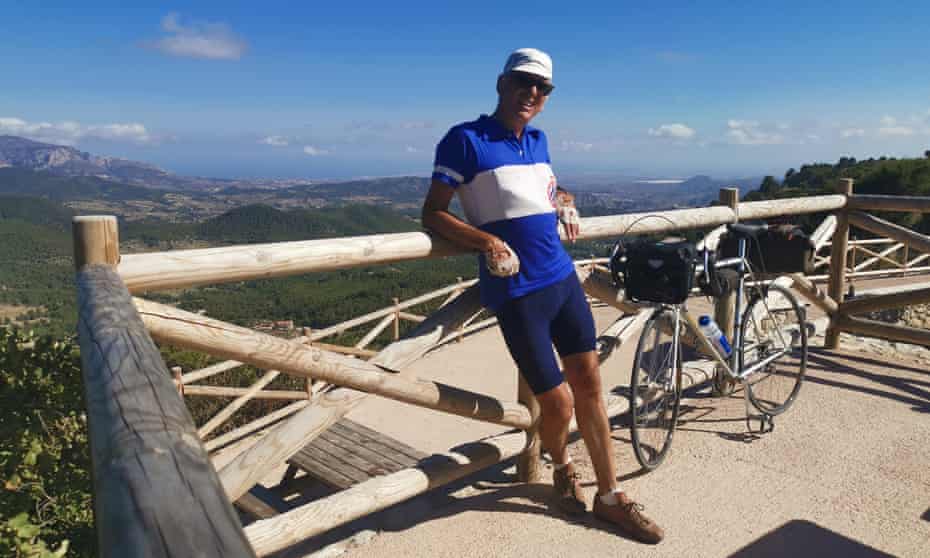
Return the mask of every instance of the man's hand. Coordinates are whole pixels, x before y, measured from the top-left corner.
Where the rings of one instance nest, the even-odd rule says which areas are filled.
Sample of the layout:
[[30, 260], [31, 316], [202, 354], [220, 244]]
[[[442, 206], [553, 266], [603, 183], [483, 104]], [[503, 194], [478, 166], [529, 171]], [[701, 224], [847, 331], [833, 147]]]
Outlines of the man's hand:
[[488, 246], [485, 251], [485, 257], [487, 268], [492, 275], [499, 277], [509, 277], [519, 273], [520, 265], [519, 259], [516, 254], [507, 243], [500, 239], [495, 237], [490, 241]]
[[560, 189], [556, 191], [556, 206], [558, 218], [562, 224], [567, 238], [574, 243], [580, 231], [580, 223], [579, 214], [574, 203], [574, 195], [564, 190]]

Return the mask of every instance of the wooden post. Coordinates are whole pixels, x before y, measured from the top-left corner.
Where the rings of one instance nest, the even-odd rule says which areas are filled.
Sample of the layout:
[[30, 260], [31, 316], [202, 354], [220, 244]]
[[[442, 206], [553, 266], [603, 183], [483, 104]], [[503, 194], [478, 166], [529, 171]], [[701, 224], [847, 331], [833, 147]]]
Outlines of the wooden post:
[[72, 225], [75, 269], [79, 271], [83, 266], [91, 264], [105, 264], [111, 266], [115, 266], [119, 263], [118, 228], [116, 216], [77, 216], [72, 219]]
[[[842, 304], [845, 293], [845, 282], [847, 251], [849, 232], [849, 211], [844, 208], [839, 210], [837, 217], [837, 225], [834, 233], [831, 252], [829, 288], [829, 297], [838, 304]], [[838, 349], [840, 331], [837, 327], [837, 316], [832, 316], [825, 337], [825, 349]], [[852, 196], [854, 183], [853, 179], [840, 179], [837, 192], [847, 197]]]
[[400, 336], [399, 323], [400, 325], [400, 317], [399, 298], [395, 297], [393, 299], [393, 303], [395, 307], [394, 315], [393, 328], [393, 337], [394, 341], [399, 340]]
[[[736, 293], [734, 291], [716, 299], [714, 311], [715, 320], [728, 339], [734, 339], [735, 312]], [[713, 395], [718, 396], [723, 396], [731, 394], [735, 387], [735, 382], [731, 380], [723, 369], [717, 369], [713, 384]], [[719, 192], [719, 201], [724, 205], [732, 209], [738, 223], [739, 219], [739, 188], [721, 188]]]
[[88, 236], [76, 234], [77, 289], [79, 313], [78, 326], [93, 473], [95, 520], [101, 557], [203, 556], [228, 557], [255, 556], [243, 532], [237, 516], [199, 439], [189, 414], [156, 347], [146, 331], [127, 290], [112, 266], [116, 251], [88, 241]]
[[533, 423], [526, 431], [526, 447], [517, 459], [517, 476], [519, 481], [530, 483], [540, 482], [542, 478], [542, 470], [540, 458], [541, 448], [541, 443], [538, 431], [540, 412], [540, 406], [528, 384], [518, 370], [518, 389], [517, 400], [529, 409]]

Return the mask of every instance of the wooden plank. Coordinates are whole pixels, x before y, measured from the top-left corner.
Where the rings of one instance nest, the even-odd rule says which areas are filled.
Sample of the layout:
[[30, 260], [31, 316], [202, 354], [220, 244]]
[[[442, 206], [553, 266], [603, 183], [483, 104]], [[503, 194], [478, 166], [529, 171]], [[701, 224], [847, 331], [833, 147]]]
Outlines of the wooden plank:
[[906, 326], [892, 325], [881, 322], [844, 315], [840, 315], [837, 327], [843, 331], [860, 335], [893, 341], [926, 346], [930, 346], [930, 331]]
[[348, 430], [341, 426], [339, 421], [333, 425], [325, 432], [320, 435], [321, 437], [325, 435], [340, 440], [344, 440], [345, 444], [337, 442], [340, 445], [355, 445], [359, 447], [367, 447], [369, 451], [377, 454], [395, 464], [406, 464], [416, 460], [409, 455], [394, 448], [391, 444], [371, 439], [353, 430]]
[[245, 392], [212, 417], [202, 426], [198, 430], [199, 437], [204, 438], [210, 433], [218, 427], [255, 396], [255, 394], [261, 390], [275, 379], [281, 372], [272, 370], [267, 372]]
[[841, 313], [846, 314], [854, 314], [874, 311], [926, 303], [930, 301], [930, 288], [917, 288], [886, 294], [875, 296], [861, 296], [842, 303], [839, 308]]
[[[378, 310], [313, 332], [309, 338], [314, 341], [330, 336], [389, 315], [392, 316], [397, 308], [393, 305]], [[469, 287], [477, 284], [477, 280], [475, 279], [442, 288], [401, 302], [398, 306], [402, 310], [427, 302], [445, 294], [454, 292], [464, 287]]]
[[208, 378], [222, 372], [243, 366], [243, 363], [236, 361], [224, 361], [209, 366], [202, 369], [183, 374], [181, 378], [183, 384], [190, 384], [199, 380]]
[[832, 299], [816, 285], [806, 277], [801, 274], [792, 274], [791, 277], [794, 281], [794, 288], [809, 301], [825, 312], [832, 315], [837, 311], [838, 307], [837, 303]]
[[311, 474], [316, 478], [335, 488], [344, 489], [360, 482], [364, 479], [351, 476], [340, 470], [340, 463], [327, 455], [311, 447], [307, 446], [303, 448], [286, 461]]
[[886, 211], [894, 211], [911, 213], [915, 212], [926, 213], [930, 212], [930, 197], [887, 195], [862, 195], [858, 194], [849, 197], [847, 204], [848, 209], [863, 210]]
[[331, 443], [321, 435], [310, 444], [314, 449], [324, 452], [330, 456], [344, 463], [340, 471], [344, 469], [356, 471], [362, 478], [362, 482], [369, 478], [393, 472], [397, 467], [386, 468], [378, 463], [368, 461], [359, 454], [338, 445]]
[[386, 316], [359, 341], [355, 346], [356, 349], [363, 349], [369, 345], [376, 337], [394, 321], [394, 316], [391, 315]]
[[411, 466], [418, 460], [411, 459], [407, 459], [402, 462], [397, 461], [376, 451], [378, 448], [374, 443], [367, 446], [351, 442], [346, 438], [337, 434], [332, 433], [332, 429], [325, 431], [316, 439], [322, 439], [339, 447], [346, 451], [351, 451], [356, 453], [360, 457], [386, 471], [395, 471], [401, 468]]
[[922, 252], [930, 252], [930, 237], [916, 232], [901, 226], [865, 213], [854, 211], [849, 213], [849, 220], [852, 225], [862, 228], [876, 234], [890, 238], [899, 242], [908, 244], [910, 248], [918, 250]]
[[298, 342], [283, 339], [161, 304], [141, 299], [134, 299], [152, 336], [163, 342], [251, 364], [259, 368], [278, 370], [301, 377], [308, 377], [379, 395], [402, 402], [470, 418], [514, 427], [527, 428], [533, 422], [525, 406], [437, 382], [422, 379], [414, 380], [386, 372], [371, 363], [306, 346]]
[[147, 333], [127, 290], [110, 265], [93, 264], [84, 266], [77, 276], [79, 335], [93, 470], [95, 519], [100, 556], [152, 557], [157, 556], [254, 556], [230, 501], [226, 497], [184, 404], [154, 343]]
[[[364, 400], [367, 393], [345, 388], [338, 388], [317, 394], [312, 406], [305, 408], [285, 422], [279, 424], [254, 445], [234, 458], [219, 473], [227, 494], [232, 500], [247, 491], [261, 478], [268, 467], [282, 463]], [[475, 288], [472, 296], [458, 298], [435, 313], [407, 334], [408, 338], [394, 343], [370, 360], [372, 364], [383, 365], [382, 355], [391, 356], [387, 360], [405, 366], [418, 358], [435, 345], [439, 335], [457, 329], [462, 322], [482, 308]], [[399, 343], [403, 343], [404, 349], [400, 351], [392, 350]], [[406, 375], [402, 369], [400, 375]]]
[[416, 461], [425, 457], [426, 454], [399, 441], [385, 436], [371, 430], [356, 422], [344, 419], [332, 425], [330, 430], [334, 433], [359, 444], [370, 444], [384, 455], [401, 464], [409, 460]]
[[205, 449], [211, 452], [241, 438], [265, 427], [289, 415], [299, 411], [309, 405], [309, 400], [301, 400], [290, 404], [238, 428], [205, 442]]
[[[184, 387], [184, 394], [190, 396], [234, 397], [235, 398], [245, 395], [249, 392], [249, 388], [228, 387], [224, 386], [192, 385], [188, 385]], [[270, 390], [260, 390], [254, 393], [250, 398], [266, 400], [285, 400], [306, 399], [308, 394], [304, 391], [268, 389]]]

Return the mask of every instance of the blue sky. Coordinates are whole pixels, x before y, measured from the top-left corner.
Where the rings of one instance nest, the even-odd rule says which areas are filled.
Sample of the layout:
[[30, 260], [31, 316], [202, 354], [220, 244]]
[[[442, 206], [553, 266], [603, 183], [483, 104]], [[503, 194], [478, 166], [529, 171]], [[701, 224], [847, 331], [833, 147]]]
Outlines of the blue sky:
[[579, 176], [587, 173], [655, 176], [783, 174], [789, 167], [847, 156], [919, 156], [930, 147], [930, 3], [924, 2], [720, 2], [542, 2], [302, 2], [189, 2], [181, 6], [118, 2], [42, 2], [5, 2], [0, 9], [0, 35], [7, 37], [0, 49], [0, 132], [71, 144], [88, 151], [148, 161], [178, 173], [213, 176], [338, 177], [430, 173], [435, 143], [451, 125], [494, 110], [496, 76], [510, 50], [528, 45], [548, 51], [554, 59], [555, 92], [535, 124], [547, 131], [557, 174]]

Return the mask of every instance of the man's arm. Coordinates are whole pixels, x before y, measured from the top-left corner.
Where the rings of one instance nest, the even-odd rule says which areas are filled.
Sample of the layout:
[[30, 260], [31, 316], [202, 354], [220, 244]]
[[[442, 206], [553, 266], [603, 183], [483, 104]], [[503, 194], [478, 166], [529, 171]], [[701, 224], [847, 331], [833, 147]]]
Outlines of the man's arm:
[[433, 179], [430, 188], [423, 205], [421, 217], [423, 226], [460, 246], [483, 252], [490, 261], [498, 261], [511, 256], [511, 251], [505, 242], [499, 238], [483, 231], [459, 219], [448, 211], [455, 189], [440, 180]]
[[556, 204], [558, 217], [563, 226], [566, 237], [574, 243], [580, 231], [579, 219], [579, 215], [575, 205], [575, 196], [558, 185], [556, 188]]

